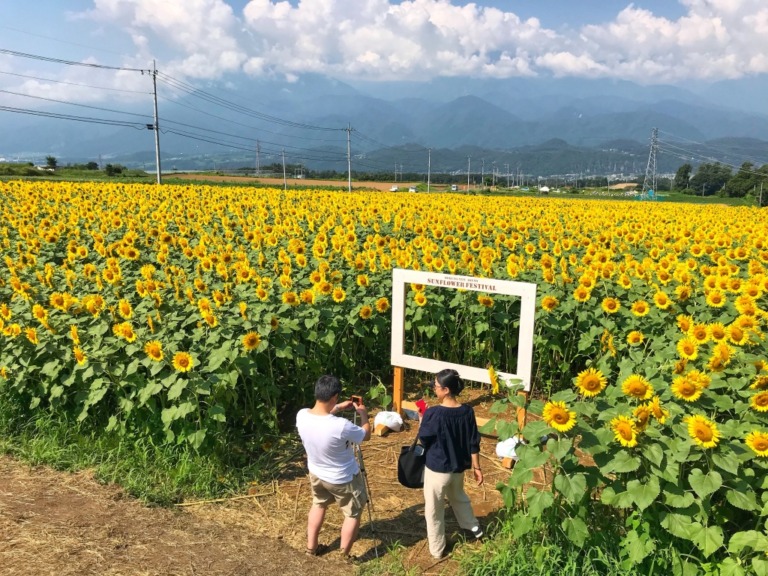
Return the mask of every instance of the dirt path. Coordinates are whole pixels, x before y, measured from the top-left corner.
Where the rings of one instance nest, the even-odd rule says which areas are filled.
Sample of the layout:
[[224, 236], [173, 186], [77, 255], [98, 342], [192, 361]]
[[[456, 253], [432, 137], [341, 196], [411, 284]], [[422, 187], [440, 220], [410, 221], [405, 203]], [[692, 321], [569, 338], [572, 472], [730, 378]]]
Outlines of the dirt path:
[[[89, 472], [72, 473], [55, 471], [44, 467], [30, 467], [7, 456], [0, 456], [0, 573], [4, 576], [37, 575], [189, 575], [234, 576], [288, 574], [320, 576], [354, 574], [357, 569], [342, 561], [338, 555], [339, 531], [343, 519], [337, 507], [329, 508], [319, 542], [328, 545], [332, 551], [318, 559], [304, 555], [306, 515], [312, 502], [301, 449], [288, 467], [280, 471], [276, 482], [251, 488], [252, 497], [167, 509], [148, 507], [125, 495], [119, 486], [99, 484]], [[426, 548], [422, 491], [405, 489], [397, 483], [396, 458], [402, 445], [411, 443], [416, 431], [413, 427], [402, 432], [374, 438], [362, 446], [372, 498], [372, 515], [364, 513], [360, 539], [351, 551], [367, 564], [397, 545], [402, 567], [423, 575], [459, 573], [456, 558], [468, 545], [451, 512], [446, 512], [447, 532], [457, 554], [436, 564]], [[487, 525], [502, 503], [495, 484], [506, 479], [510, 471], [502, 468], [494, 454], [496, 438], [482, 437], [481, 458], [486, 484], [478, 488], [467, 476], [466, 488], [481, 524]], [[479, 397], [473, 403], [480, 412], [486, 411], [490, 401]]]
[[242, 525], [224, 524], [214, 519], [202, 520], [188, 512], [146, 507], [134, 499], [125, 496], [119, 487], [99, 485], [87, 472], [74, 474], [30, 467], [0, 455], [0, 572], [5, 576], [64, 575], [198, 575], [235, 576], [285, 574], [353, 574], [355, 569], [337, 558], [310, 558], [280, 540], [267, 537]]

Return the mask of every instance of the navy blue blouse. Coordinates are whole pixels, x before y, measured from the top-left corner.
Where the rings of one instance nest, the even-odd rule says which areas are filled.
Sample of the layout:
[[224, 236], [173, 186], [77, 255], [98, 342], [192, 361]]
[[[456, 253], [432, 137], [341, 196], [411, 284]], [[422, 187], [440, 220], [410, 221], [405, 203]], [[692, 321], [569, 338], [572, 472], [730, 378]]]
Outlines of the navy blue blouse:
[[418, 436], [426, 451], [426, 467], [435, 472], [448, 473], [457, 473], [472, 468], [471, 455], [480, 452], [480, 436], [477, 426], [474, 411], [470, 406], [464, 404], [456, 408], [448, 408], [440, 405], [426, 409], [419, 429]]

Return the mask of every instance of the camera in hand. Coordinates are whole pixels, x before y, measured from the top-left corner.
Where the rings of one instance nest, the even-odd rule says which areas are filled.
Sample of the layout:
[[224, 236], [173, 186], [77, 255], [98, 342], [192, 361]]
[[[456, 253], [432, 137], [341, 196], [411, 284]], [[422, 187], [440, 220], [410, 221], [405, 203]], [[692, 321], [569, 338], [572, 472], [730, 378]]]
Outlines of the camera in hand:
[[363, 403], [362, 397], [360, 396], [352, 395], [351, 398], [352, 403], [355, 405], [362, 405]]

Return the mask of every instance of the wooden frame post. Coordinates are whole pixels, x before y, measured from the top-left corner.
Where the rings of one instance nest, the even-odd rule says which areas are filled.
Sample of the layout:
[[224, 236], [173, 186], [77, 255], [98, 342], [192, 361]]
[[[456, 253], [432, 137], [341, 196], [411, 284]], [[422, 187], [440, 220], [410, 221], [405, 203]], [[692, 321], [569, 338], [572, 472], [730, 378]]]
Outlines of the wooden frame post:
[[523, 397], [524, 403], [522, 407], [517, 407], [516, 412], [518, 426], [521, 434], [523, 430], [526, 423], [527, 417], [527, 406], [529, 398], [528, 397], [528, 393], [524, 391], [519, 391], [518, 395]]
[[402, 416], [402, 407], [404, 392], [404, 378], [405, 370], [403, 367], [395, 366], [394, 369], [393, 392], [393, 410]]

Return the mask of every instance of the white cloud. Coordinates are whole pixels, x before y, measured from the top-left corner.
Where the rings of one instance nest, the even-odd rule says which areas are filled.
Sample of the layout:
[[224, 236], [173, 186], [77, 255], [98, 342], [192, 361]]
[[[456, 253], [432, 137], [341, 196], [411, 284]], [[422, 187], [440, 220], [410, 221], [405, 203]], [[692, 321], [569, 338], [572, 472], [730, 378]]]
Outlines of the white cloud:
[[250, 0], [239, 15], [223, 0], [96, 0], [86, 17], [123, 29], [131, 35], [137, 53], [130, 59], [146, 67], [148, 59], [161, 55], [162, 69], [169, 74], [197, 78], [215, 78], [227, 72], [242, 71], [251, 75], [278, 75], [285, 78], [311, 72], [347, 79], [426, 79], [438, 76], [510, 77], [542, 74], [622, 78], [648, 83], [677, 82], [692, 78], [716, 79], [768, 72], [768, 4], [763, 0], [678, 0], [687, 13], [677, 19], [664, 18], [630, 3], [603, 24], [585, 26], [578, 30], [546, 29], [536, 17], [524, 20], [512, 12], [456, 0], [406, 0], [395, 4], [390, 0]]

